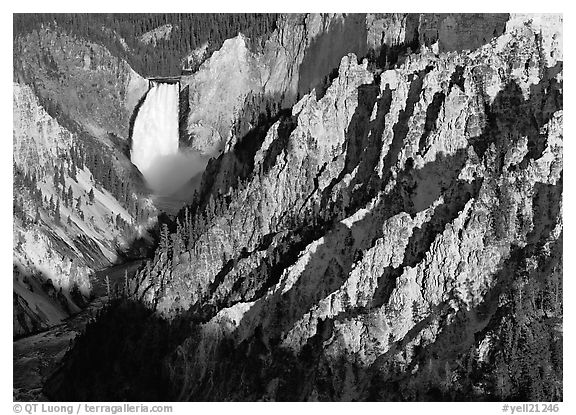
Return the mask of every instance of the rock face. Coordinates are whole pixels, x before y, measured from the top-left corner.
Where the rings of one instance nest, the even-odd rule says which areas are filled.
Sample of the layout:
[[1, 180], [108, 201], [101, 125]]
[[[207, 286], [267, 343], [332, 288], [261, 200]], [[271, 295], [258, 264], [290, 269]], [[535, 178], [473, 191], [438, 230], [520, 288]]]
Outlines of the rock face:
[[141, 36], [140, 41], [146, 44], [151, 43], [155, 46], [158, 41], [164, 39], [168, 39], [170, 36], [173, 28], [171, 24], [165, 24], [155, 29], [145, 33]]
[[323, 87], [327, 75], [337, 67], [342, 56], [351, 51], [361, 56], [367, 53], [366, 16], [362, 14], [340, 15], [310, 14], [283, 16], [278, 23], [278, 28], [267, 41], [262, 51], [253, 53], [247, 46], [247, 39], [242, 35], [224, 42], [222, 48], [203, 64], [195, 75], [183, 78], [183, 87], [189, 87], [189, 101], [190, 110], [187, 129], [192, 147], [209, 154], [218, 154], [232, 138], [232, 126], [244, 104], [249, 93], [264, 96], [276, 105], [286, 108], [294, 104], [298, 96], [302, 96], [313, 89]]
[[440, 51], [457, 51], [465, 49], [472, 50], [477, 48], [487, 43], [494, 37], [501, 35], [504, 31], [507, 22], [509, 18], [509, 14], [488, 14], [471, 13], [467, 14], [425, 14], [421, 17], [418, 29], [419, 39], [422, 44], [431, 45], [438, 42], [438, 47]]
[[318, 98], [322, 95], [331, 77], [334, 77], [342, 56], [350, 52], [362, 57], [370, 52], [382, 55], [383, 60], [393, 63], [403, 48], [412, 46], [415, 52], [420, 44], [430, 45], [438, 41], [441, 51], [456, 51], [476, 48], [503, 32], [508, 15], [455, 15], [377, 14], [297, 14], [280, 17], [278, 28], [270, 37], [261, 51], [252, 52], [247, 44], [248, 40], [242, 35], [228, 41], [203, 64], [194, 75], [183, 77], [182, 89], [188, 88], [189, 108], [186, 131], [190, 146], [207, 155], [215, 155], [234, 144], [236, 140], [232, 127], [249, 94], [264, 96], [269, 107], [290, 108], [300, 97], [315, 89]]
[[194, 75], [183, 77], [181, 81], [182, 89], [186, 90], [189, 97], [189, 113], [187, 119], [186, 131], [190, 138], [190, 146], [194, 149], [208, 155], [216, 155], [222, 150], [233, 122], [233, 114], [240, 110], [245, 96], [252, 90], [257, 89], [260, 85], [259, 73], [254, 69], [257, 65], [247, 47], [245, 38], [240, 35], [236, 38], [226, 40], [220, 50], [215, 52], [209, 60], [204, 63]]
[[[377, 400], [490, 399], [562, 400], [562, 213], [563, 84], [561, 16], [512, 16], [498, 38], [486, 38], [488, 24], [468, 27], [466, 18], [449, 16], [418, 19], [418, 35], [430, 39], [429, 27], [438, 27], [439, 48], [422, 47], [418, 53], [403, 55], [394, 69], [380, 68], [352, 53], [342, 56], [337, 73], [321, 96], [312, 90], [272, 124], [254, 151], [252, 172], [236, 186], [180, 214], [170, 243], [161, 243], [152, 262], [132, 281], [133, 298], [147, 305], [180, 329], [157, 344], [153, 333], [145, 330], [138, 352], [153, 350], [163, 357], [162, 364], [128, 385], [132, 392], [161, 372], [170, 389], [157, 396], [183, 400]], [[263, 58], [248, 54], [241, 37], [227, 42], [241, 85], [229, 85], [230, 90], [247, 91], [262, 81], [264, 90], [281, 92], [287, 105], [302, 79], [308, 90], [315, 78], [289, 68], [287, 78], [272, 70], [264, 79], [249, 61]], [[48, 388], [49, 397], [106, 399], [114, 395], [117, 384], [91, 392], [62, 386], [66, 376], [86, 372], [81, 357], [89, 354], [89, 345], [103, 340], [94, 334], [86, 337]], [[371, 45], [390, 26], [393, 32], [380, 43], [405, 41], [414, 18], [372, 16], [372, 29], [359, 34]], [[314, 27], [346, 37], [347, 28], [322, 17], [315, 25], [292, 15], [279, 29], [276, 39], [298, 43], [300, 31]], [[195, 75], [199, 80], [221, 57], [216, 54]], [[231, 118], [240, 101], [230, 100], [222, 111]], [[195, 81], [189, 81], [191, 102], [210, 102], [192, 92]], [[212, 148], [209, 140], [198, 139], [197, 148]], [[96, 375], [81, 380], [88, 385], [100, 383]], [[462, 52], [463, 42], [478, 48]], [[320, 50], [329, 44], [318, 39]], [[286, 47], [282, 53], [303, 49]], [[311, 65], [324, 65], [319, 57]]]
[[[274, 31], [261, 50], [253, 51], [247, 39], [241, 35], [224, 43], [223, 47], [204, 63], [194, 75], [182, 78], [182, 96], [187, 97], [181, 132], [182, 145], [190, 147], [205, 157], [219, 157], [208, 164], [201, 193], [210, 192], [216, 195], [236, 186], [238, 178], [243, 179], [252, 171], [254, 154], [268, 128], [301, 97], [313, 90], [319, 100], [335, 76], [342, 56], [353, 52], [360, 58], [367, 55], [380, 70], [394, 66], [409, 50], [416, 51], [423, 45], [430, 44], [439, 38], [418, 36], [425, 24], [429, 31], [441, 24], [443, 18], [412, 14], [308, 14], [282, 16], [278, 23], [278, 29]], [[469, 30], [474, 35], [488, 37], [489, 27], [495, 37], [502, 32], [502, 16], [479, 15], [472, 23], [459, 19], [453, 30]], [[455, 45], [458, 49], [472, 49], [478, 46], [477, 39], [471, 36], [461, 38]]]
[[148, 82], [133, 71], [127, 63], [115, 57], [104, 47], [80, 38], [75, 37], [57, 29], [45, 27], [16, 39], [14, 47], [16, 81], [32, 85], [37, 95], [42, 96], [49, 112], [65, 113], [70, 120], [83, 126], [94, 136], [103, 138], [109, 133], [127, 140], [131, 117], [135, 107], [148, 88]]
[[61, 153], [68, 151], [72, 144], [71, 133], [67, 131], [40, 106], [37, 98], [30, 87], [14, 82], [13, 87], [13, 162], [26, 168], [31, 168], [49, 163]]
[[79, 136], [69, 131], [47, 113], [30, 87], [24, 84], [13, 83], [13, 157], [15, 173], [15, 204], [21, 212], [14, 218], [14, 284], [15, 310], [14, 321], [15, 335], [19, 336], [54, 324], [78, 310], [83, 304], [80, 298], [72, 298], [71, 292], [76, 291], [87, 297], [91, 291], [90, 272], [109, 265], [117, 259], [115, 239], [119, 244], [123, 237], [119, 219], [130, 224], [134, 223], [134, 217], [109, 192], [96, 183], [92, 173], [85, 165], [76, 164], [77, 158], [72, 158], [81, 140]]
[[[110, 265], [118, 259], [118, 251], [142, 231], [141, 222], [131, 207], [136, 205], [137, 195], [129, 185], [135, 175], [128, 159], [121, 152], [127, 141], [132, 112], [149, 83], [139, 76], [123, 61], [116, 59], [103, 47], [68, 35], [55, 28], [43, 28], [15, 39], [15, 81], [13, 85], [14, 243], [14, 336], [21, 336], [53, 325], [79, 311], [91, 295], [93, 271]], [[123, 177], [122, 185], [115, 180], [119, 175]]]

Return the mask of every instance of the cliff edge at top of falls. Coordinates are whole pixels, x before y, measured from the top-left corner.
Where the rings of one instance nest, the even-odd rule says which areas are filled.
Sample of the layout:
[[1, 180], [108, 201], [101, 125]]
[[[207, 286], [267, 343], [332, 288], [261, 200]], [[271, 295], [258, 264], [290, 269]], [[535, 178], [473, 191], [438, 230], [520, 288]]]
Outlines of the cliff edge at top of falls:
[[[114, 306], [70, 352], [67, 362], [46, 387], [47, 396], [63, 399], [110, 399], [127, 390], [131, 399], [216, 400], [483, 400], [562, 401], [562, 285], [563, 99], [562, 16], [511, 16], [505, 31], [473, 51], [435, 51], [432, 46], [404, 55], [392, 70], [352, 54], [345, 54], [322, 94], [310, 91], [271, 124], [254, 150], [252, 171], [236, 185], [180, 212], [171, 235], [165, 235], [153, 258], [130, 283], [131, 301]], [[97, 344], [111, 354], [95, 353]], [[130, 356], [120, 353], [130, 344]], [[133, 374], [111, 378], [110, 373]]]

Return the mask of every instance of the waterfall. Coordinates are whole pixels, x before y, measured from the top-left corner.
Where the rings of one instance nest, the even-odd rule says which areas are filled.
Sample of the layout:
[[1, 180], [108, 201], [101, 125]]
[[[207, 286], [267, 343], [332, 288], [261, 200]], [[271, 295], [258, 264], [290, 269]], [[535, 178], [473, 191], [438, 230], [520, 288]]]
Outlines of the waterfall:
[[151, 81], [152, 85], [146, 96], [144, 103], [140, 108], [135, 121], [132, 136], [131, 161], [140, 171], [147, 181], [151, 188], [156, 189], [163, 187], [163, 177], [169, 160], [178, 154], [179, 144], [179, 85]]

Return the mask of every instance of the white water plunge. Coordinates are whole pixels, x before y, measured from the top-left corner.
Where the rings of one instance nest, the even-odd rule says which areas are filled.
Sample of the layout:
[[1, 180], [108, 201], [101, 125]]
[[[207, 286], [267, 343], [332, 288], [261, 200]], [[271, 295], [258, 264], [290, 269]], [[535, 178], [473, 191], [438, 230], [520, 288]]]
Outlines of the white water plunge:
[[168, 195], [178, 190], [194, 176], [204, 170], [206, 162], [197, 154], [188, 152], [179, 152], [179, 84], [151, 81], [151, 87], [147, 94], [144, 102], [138, 112], [134, 125], [132, 136], [131, 161], [141, 172], [152, 190], [161, 195]]

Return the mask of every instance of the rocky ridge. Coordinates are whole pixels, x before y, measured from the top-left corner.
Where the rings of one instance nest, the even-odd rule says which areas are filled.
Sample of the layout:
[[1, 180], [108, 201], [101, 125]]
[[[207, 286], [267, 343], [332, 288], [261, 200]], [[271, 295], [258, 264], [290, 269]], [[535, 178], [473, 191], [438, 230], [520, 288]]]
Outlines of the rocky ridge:
[[412, 47], [416, 51], [420, 44], [429, 46], [436, 42], [441, 51], [452, 50], [473, 49], [502, 33], [508, 14], [495, 15], [485, 14], [467, 17], [463, 15], [393, 14], [300, 14], [281, 16], [275, 30], [260, 51], [254, 52], [248, 46], [250, 40], [241, 35], [226, 41], [222, 47], [203, 63], [195, 74], [182, 77], [182, 88], [186, 90], [189, 97], [186, 133], [192, 147], [204, 153], [213, 155], [234, 145], [238, 137], [234, 137], [233, 123], [242, 116], [241, 110], [249, 94], [263, 96], [269, 112], [281, 108], [290, 108], [298, 98], [315, 88], [319, 98], [330, 81], [331, 73], [337, 70], [341, 57], [348, 53], [354, 53], [361, 58], [369, 53], [378, 56], [383, 65], [393, 65], [406, 47]]
[[[337, 66], [341, 56], [349, 51], [364, 54], [366, 50], [362, 27], [364, 15], [330, 15], [310, 14], [283, 16], [278, 23], [279, 27], [266, 42], [262, 51], [255, 53], [249, 50], [246, 38], [241, 34], [224, 42], [223, 47], [203, 63], [195, 74], [182, 78], [182, 88], [188, 88], [189, 110], [186, 132], [190, 137], [190, 146], [212, 156], [233, 145], [231, 133], [233, 124], [249, 93], [275, 98], [273, 103], [285, 108], [293, 105], [298, 93], [307, 92], [315, 86], [322, 83], [324, 76]], [[322, 50], [314, 43], [323, 38]], [[305, 62], [306, 56], [310, 59], [321, 59], [317, 62]]]

